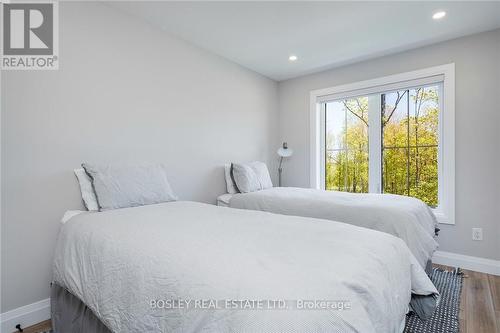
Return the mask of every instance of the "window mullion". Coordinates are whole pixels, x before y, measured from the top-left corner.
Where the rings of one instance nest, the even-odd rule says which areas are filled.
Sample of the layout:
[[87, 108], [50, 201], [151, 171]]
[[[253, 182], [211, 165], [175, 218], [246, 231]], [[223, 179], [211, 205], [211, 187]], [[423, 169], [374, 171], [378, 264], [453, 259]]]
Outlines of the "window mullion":
[[409, 94], [410, 96], [410, 91], [406, 89], [407, 109], [407, 144], [406, 151], [407, 155], [406, 164], [406, 191], [408, 196], [410, 196], [410, 99]]
[[382, 146], [382, 130], [381, 126], [382, 122], [381, 117], [382, 111], [381, 95], [372, 95], [368, 97], [368, 119], [369, 125], [368, 129], [369, 145], [369, 193], [381, 193], [381, 186], [382, 172], [381, 174], [382, 156], [381, 148]]
[[344, 136], [344, 140], [343, 145], [345, 157], [345, 161], [344, 166], [345, 166], [344, 171], [344, 186], [343, 190], [349, 192], [348, 183], [348, 162], [349, 164], [348, 155], [348, 149], [347, 144], [348, 136], [347, 131], [348, 133], [348, 112], [347, 109], [344, 113], [344, 129], [345, 127]]
[[327, 161], [326, 157], [327, 153], [326, 140], [326, 119], [327, 103], [321, 103], [320, 110], [320, 136], [319, 140], [320, 144], [320, 152], [319, 165], [321, 165], [321, 171], [319, 174], [319, 189], [326, 189], [326, 161]]

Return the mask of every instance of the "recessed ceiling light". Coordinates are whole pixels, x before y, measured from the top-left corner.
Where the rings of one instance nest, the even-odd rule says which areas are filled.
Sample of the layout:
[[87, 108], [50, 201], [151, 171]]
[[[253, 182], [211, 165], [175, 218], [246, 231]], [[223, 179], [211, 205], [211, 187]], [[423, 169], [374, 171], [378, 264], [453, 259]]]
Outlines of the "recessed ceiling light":
[[290, 55], [289, 57], [289, 61], [293, 62], [299, 59], [298, 58], [296, 55]]
[[444, 11], [439, 11], [435, 13], [434, 13], [432, 17], [434, 20], [438, 20], [444, 18], [446, 16], [446, 12]]

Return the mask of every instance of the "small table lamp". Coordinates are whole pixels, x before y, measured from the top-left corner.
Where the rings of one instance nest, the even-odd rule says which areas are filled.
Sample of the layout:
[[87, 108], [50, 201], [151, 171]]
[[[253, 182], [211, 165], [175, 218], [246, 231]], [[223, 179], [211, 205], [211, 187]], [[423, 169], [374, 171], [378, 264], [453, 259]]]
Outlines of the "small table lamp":
[[282, 147], [278, 149], [277, 153], [280, 157], [279, 167], [278, 169], [279, 177], [278, 182], [279, 180], [279, 187], [281, 187], [281, 183], [282, 167], [283, 158], [286, 158], [292, 156], [293, 152], [293, 150], [289, 148], [286, 142], [283, 142], [283, 143]]

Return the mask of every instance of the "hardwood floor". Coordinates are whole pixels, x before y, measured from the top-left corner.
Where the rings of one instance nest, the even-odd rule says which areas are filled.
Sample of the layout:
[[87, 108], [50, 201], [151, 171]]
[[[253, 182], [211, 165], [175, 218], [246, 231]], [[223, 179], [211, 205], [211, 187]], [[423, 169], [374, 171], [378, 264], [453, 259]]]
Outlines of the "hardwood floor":
[[472, 333], [481, 332], [490, 333], [500, 333], [500, 276], [491, 275], [470, 271], [464, 271], [465, 275], [461, 300], [460, 322], [461, 332]]
[[[500, 276], [496, 276], [487, 274], [464, 270], [464, 280], [461, 298], [460, 313], [460, 333], [500, 333]], [[43, 332], [51, 328], [50, 320], [49, 320], [24, 329], [24, 333], [36, 333]], [[438, 266], [445, 269], [452, 269], [445, 266]]]
[[[47, 331], [51, 329], [51, 321], [49, 320], [45, 320], [47, 321], [44, 321], [29, 327], [23, 329], [23, 333], [38, 333]], [[14, 332], [15, 333], [19, 331]]]

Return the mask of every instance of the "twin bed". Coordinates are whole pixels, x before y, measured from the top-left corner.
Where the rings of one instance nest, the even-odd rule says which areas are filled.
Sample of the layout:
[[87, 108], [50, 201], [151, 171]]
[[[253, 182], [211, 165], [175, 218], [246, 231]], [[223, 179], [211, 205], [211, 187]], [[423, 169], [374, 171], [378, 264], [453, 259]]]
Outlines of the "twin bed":
[[[144, 204], [92, 212], [77, 213], [62, 225], [55, 251], [52, 302], [52, 313], [55, 332], [91, 331], [96, 332], [266, 332], [271, 331], [294, 332], [403, 332], [408, 307], [419, 308], [424, 298], [431, 309], [436, 306], [438, 292], [426, 274], [422, 264], [425, 258], [416, 258], [402, 239], [391, 234], [349, 224], [303, 216], [292, 210], [286, 214], [275, 214], [258, 210], [270, 210], [273, 206], [288, 211], [303, 193], [293, 195], [290, 202], [278, 200], [280, 189], [268, 192], [273, 204], [259, 198], [243, 199], [248, 194], [234, 195], [229, 202], [231, 206], [245, 209], [231, 209], [200, 203], [170, 200], [145, 204], [144, 197], [137, 201]], [[92, 179], [97, 198], [102, 200], [109, 189], [133, 188], [114, 179], [102, 188], [98, 182], [106, 178], [95, 167]], [[394, 223], [387, 223], [381, 209], [378, 223], [389, 230]], [[309, 202], [310, 211], [321, 211], [319, 203]], [[432, 226], [430, 222], [421, 232], [429, 235]], [[422, 253], [432, 251], [430, 244]], [[162, 196], [155, 190], [155, 199]]]
[[243, 209], [258, 210], [279, 214], [318, 218], [342, 222], [391, 234], [403, 240], [422, 267], [429, 269], [432, 257], [438, 246], [435, 237], [437, 233], [437, 222], [435, 216], [427, 205], [418, 199], [396, 195], [382, 194], [363, 194], [300, 188], [273, 187], [267, 189], [246, 193], [225, 194], [218, 198], [217, 203], [220, 206]]

